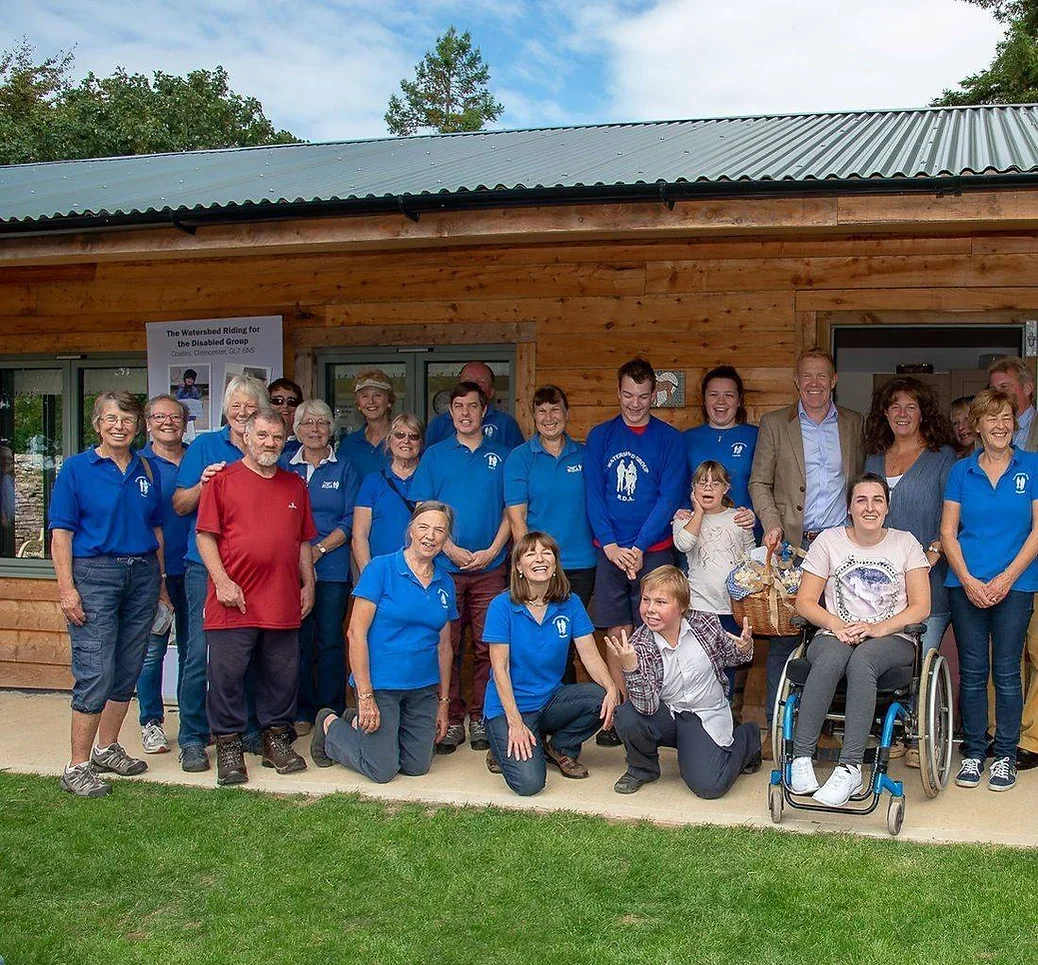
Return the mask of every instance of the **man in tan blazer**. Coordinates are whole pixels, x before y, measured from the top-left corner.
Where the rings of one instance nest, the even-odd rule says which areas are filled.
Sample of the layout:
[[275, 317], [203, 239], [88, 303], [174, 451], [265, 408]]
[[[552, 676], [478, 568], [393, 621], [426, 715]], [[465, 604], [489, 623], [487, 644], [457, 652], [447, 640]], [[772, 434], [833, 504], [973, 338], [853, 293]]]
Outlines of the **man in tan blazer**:
[[[838, 380], [832, 355], [818, 347], [805, 352], [796, 363], [794, 381], [799, 397], [795, 404], [762, 416], [749, 484], [754, 509], [764, 529], [764, 544], [775, 549], [784, 541], [806, 548], [822, 529], [843, 524], [847, 515], [846, 494], [847, 484], [862, 470], [864, 459], [863, 420], [859, 413], [834, 405], [831, 396]], [[767, 714], [772, 713], [778, 685], [785, 662], [799, 640], [795, 637], [775, 637], [770, 640], [767, 664]]]

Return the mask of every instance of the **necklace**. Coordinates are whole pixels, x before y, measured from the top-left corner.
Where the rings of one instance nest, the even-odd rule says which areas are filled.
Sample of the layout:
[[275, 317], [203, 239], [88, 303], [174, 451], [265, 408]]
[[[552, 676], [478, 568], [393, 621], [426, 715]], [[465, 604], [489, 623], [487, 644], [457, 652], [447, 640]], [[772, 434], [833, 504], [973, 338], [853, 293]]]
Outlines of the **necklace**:
[[903, 475], [914, 463], [923, 450], [924, 446], [923, 440], [919, 440], [914, 444], [913, 449], [906, 453], [897, 453], [892, 449], [888, 450], [886, 461], [887, 474], [891, 476]]

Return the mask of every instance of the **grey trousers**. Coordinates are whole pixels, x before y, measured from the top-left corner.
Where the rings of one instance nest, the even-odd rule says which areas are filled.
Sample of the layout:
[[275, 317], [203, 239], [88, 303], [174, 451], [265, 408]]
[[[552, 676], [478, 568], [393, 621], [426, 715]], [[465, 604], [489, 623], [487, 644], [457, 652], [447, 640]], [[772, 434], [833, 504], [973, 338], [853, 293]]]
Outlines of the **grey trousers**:
[[435, 734], [439, 686], [435, 685], [412, 690], [373, 690], [380, 715], [380, 727], [370, 735], [352, 725], [358, 711], [348, 709], [344, 716], [333, 721], [327, 730], [325, 748], [327, 755], [344, 766], [360, 773], [377, 783], [387, 783], [399, 773], [415, 777], [427, 773], [431, 764]]
[[890, 668], [913, 664], [914, 646], [900, 636], [893, 635], [870, 639], [857, 646], [846, 645], [828, 633], [817, 633], [806, 652], [812, 668], [802, 692], [793, 744], [793, 756], [798, 757], [813, 757], [823, 724], [841, 678], [846, 677], [845, 730], [839, 762], [850, 765], [861, 765], [875, 710], [878, 678]]

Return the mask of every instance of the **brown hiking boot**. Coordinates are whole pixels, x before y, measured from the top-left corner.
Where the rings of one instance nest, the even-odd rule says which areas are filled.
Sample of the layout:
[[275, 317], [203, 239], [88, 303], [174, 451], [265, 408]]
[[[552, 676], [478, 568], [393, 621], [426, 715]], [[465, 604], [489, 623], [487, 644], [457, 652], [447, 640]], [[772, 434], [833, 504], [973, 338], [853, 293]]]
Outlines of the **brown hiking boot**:
[[555, 748], [550, 739], [544, 738], [543, 750], [546, 762], [558, 768], [563, 776], [572, 779], [583, 779], [589, 777], [589, 770], [577, 760], [561, 754]]
[[294, 751], [291, 745], [287, 726], [269, 728], [262, 733], [263, 745], [262, 765], [266, 767], [272, 767], [280, 774], [284, 774], [296, 772], [306, 769], [307, 765], [304, 759]]
[[248, 779], [247, 769], [244, 760], [244, 751], [240, 733], [226, 735], [218, 735], [216, 739], [217, 774], [217, 785], [224, 786], [246, 783]]

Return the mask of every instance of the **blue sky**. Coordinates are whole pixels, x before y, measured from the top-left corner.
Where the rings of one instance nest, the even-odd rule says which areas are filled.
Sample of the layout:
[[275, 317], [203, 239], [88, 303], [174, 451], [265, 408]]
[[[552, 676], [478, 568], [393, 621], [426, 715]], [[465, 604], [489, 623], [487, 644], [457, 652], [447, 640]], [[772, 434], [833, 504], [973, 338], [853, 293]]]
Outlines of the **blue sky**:
[[177, 73], [223, 63], [237, 92], [258, 96], [274, 123], [312, 141], [385, 136], [383, 114], [390, 95], [449, 23], [470, 31], [491, 69], [491, 88], [507, 108], [496, 127], [520, 127], [748, 114], [922, 106], [946, 87], [989, 63], [1002, 31], [989, 14], [960, 0], [723, 0], [320, 0], [33, 0], [0, 0], [0, 48], [10, 48], [25, 35], [42, 56], [75, 46], [76, 74], [108, 74], [118, 65], [147, 74], [156, 69]]

